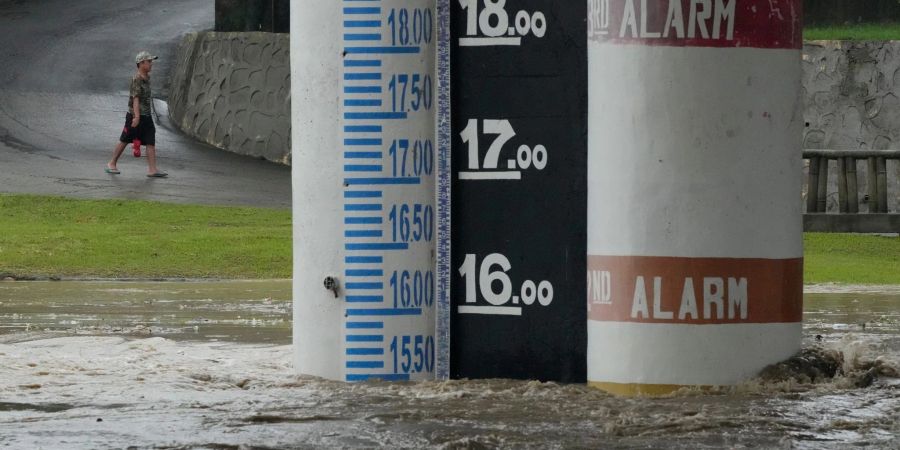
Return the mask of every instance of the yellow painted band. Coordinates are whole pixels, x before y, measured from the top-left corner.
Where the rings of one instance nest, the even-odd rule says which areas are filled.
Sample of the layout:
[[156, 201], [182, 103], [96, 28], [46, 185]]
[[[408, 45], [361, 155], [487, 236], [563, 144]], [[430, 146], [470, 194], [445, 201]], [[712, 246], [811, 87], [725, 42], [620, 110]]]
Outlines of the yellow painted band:
[[709, 389], [711, 386], [694, 386], [670, 384], [650, 384], [628, 383], [597, 382], [589, 381], [588, 386], [602, 390], [615, 395], [629, 397], [647, 396], [652, 397], [668, 395], [683, 388]]

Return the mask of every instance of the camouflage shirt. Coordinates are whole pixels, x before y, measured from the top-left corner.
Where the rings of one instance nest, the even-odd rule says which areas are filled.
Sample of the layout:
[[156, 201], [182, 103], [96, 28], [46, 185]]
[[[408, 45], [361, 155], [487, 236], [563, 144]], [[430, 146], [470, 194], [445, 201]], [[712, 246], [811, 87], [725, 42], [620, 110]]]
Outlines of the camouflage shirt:
[[139, 111], [140, 115], [145, 116], [151, 115], [151, 89], [149, 79], [145, 80], [138, 76], [134, 76], [131, 83], [130, 89], [128, 111], [133, 113], [133, 100], [136, 96], [139, 100]]

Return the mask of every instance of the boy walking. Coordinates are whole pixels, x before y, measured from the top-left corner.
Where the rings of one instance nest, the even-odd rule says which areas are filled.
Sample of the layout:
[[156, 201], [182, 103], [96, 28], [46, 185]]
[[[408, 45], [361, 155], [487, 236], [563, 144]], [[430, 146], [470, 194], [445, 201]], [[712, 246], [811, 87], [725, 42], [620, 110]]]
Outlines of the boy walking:
[[151, 96], [150, 77], [153, 61], [159, 58], [145, 51], [141, 51], [135, 58], [137, 72], [132, 79], [129, 96], [129, 107], [123, 131], [115, 148], [112, 160], [107, 164], [106, 173], [115, 175], [121, 173], [117, 168], [117, 163], [125, 148], [129, 143], [133, 143], [135, 156], [140, 157], [140, 146], [145, 145], [147, 150], [148, 168], [148, 177], [157, 178], [168, 177], [167, 173], [159, 171], [156, 162], [155, 127], [151, 113]]

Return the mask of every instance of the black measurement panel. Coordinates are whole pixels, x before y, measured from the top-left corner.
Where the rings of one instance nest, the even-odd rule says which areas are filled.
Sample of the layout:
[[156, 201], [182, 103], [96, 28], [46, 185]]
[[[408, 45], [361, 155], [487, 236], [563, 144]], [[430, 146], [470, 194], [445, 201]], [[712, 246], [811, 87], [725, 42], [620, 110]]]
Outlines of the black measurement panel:
[[494, 377], [584, 382], [586, 377], [586, 219], [587, 115], [587, 56], [586, 1], [567, 2], [528, 0], [451, 0], [452, 57], [452, 153], [451, 378], [485, 378]]

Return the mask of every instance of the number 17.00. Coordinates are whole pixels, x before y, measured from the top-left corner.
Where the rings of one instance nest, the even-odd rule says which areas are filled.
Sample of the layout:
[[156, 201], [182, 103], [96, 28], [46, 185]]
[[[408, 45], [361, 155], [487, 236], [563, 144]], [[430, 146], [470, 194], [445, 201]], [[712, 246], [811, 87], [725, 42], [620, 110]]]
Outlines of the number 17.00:
[[[490, 170], [497, 169], [501, 151], [505, 144], [517, 135], [508, 120], [494, 120], [486, 119], [482, 121], [483, 127], [483, 133], [488, 135], [492, 134], [497, 136], [489, 147], [484, 157], [482, 166], [479, 160], [479, 120], [471, 118], [460, 134], [463, 143], [467, 144], [468, 154], [468, 170], [475, 170], [483, 169]], [[532, 148], [526, 145], [520, 145], [516, 154], [514, 165], [520, 169], [528, 169], [533, 166], [536, 170], [543, 170], [547, 165], [548, 160], [547, 149], [542, 145], [537, 145]]]

